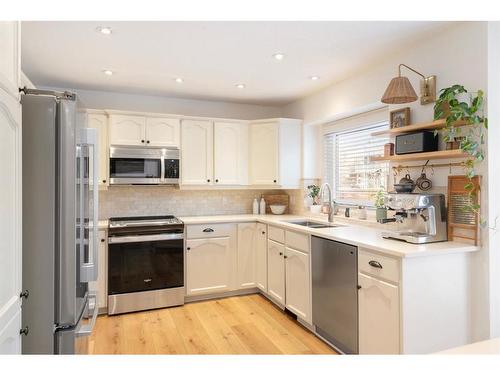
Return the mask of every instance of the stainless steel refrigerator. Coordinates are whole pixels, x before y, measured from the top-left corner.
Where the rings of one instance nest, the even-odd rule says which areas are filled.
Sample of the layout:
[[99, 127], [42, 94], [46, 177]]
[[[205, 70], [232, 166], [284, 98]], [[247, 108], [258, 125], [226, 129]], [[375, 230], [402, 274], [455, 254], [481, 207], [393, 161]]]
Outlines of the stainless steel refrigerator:
[[97, 296], [89, 290], [89, 282], [97, 279], [98, 182], [97, 135], [95, 130], [86, 128], [86, 112], [78, 110], [78, 101], [75, 94], [25, 89], [21, 101], [22, 105], [23, 235], [23, 286], [22, 321], [25, 335], [22, 340], [22, 352], [26, 354], [69, 354], [86, 353], [88, 338], [92, 331], [97, 315]]

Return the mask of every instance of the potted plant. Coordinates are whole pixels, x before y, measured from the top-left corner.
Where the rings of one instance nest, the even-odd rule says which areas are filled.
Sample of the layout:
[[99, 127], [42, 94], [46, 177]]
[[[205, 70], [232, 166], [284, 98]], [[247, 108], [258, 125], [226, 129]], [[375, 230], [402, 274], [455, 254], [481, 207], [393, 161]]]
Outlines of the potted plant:
[[319, 197], [320, 187], [317, 185], [314, 184], [307, 186], [308, 191], [308, 195], [312, 200], [312, 204], [310, 207], [311, 212], [314, 213], [320, 213], [321, 211], [321, 207], [319, 204]]
[[[487, 119], [484, 115], [484, 94], [482, 90], [478, 90], [475, 94], [470, 93], [461, 85], [456, 84], [450, 87], [440, 90], [440, 94], [434, 106], [434, 120], [446, 118], [446, 126], [440, 131], [443, 137], [443, 142], [459, 141], [459, 149], [469, 156], [464, 164], [465, 173], [469, 181], [464, 187], [471, 197], [474, 198], [475, 188], [472, 179], [476, 174], [475, 168], [476, 164], [482, 162], [485, 157], [483, 146], [485, 143], [485, 135], [488, 125]], [[472, 212], [477, 213], [480, 207], [478, 204], [470, 204], [463, 208]], [[464, 127], [455, 126], [456, 122], [466, 122]], [[435, 130], [436, 136], [440, 130]], [[475, 200], [471, 198], [471, 203]]]
[[382, 219], [386, 219], [387, 217], [387, 209], [385, 206], [385, 199], [386, 193], [384, 189], [379, 189], [381, 190], [378, 190], [374, 197], [374, 204], [376, 208], [376, 220], [378, 221]]

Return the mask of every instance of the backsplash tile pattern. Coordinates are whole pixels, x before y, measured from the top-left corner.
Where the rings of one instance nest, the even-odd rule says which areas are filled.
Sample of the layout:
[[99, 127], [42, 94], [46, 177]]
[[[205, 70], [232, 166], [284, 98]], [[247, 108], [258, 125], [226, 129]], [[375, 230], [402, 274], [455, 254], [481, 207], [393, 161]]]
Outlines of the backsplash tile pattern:
[[[99, 202], [99, 219], [104, 220], [111, 217], [124, 216], [159, 215], [172, 214], [178, 216], [193, 216], [235, 214], [247, 214], [252, 213], [252, 204], [254, 197], [260, 198], [261, 194], [271, 194], [272, 190], [182, 190], [173, 187], [157, 186], [138, 186], [134, 187], [128, 186], [118, 187], [111, 187], [106, 191], [100, 191]], [[302, 203], [301, 190], [286, 190], [285, 192], [290, 195], [290, 213], [297, 213]]]

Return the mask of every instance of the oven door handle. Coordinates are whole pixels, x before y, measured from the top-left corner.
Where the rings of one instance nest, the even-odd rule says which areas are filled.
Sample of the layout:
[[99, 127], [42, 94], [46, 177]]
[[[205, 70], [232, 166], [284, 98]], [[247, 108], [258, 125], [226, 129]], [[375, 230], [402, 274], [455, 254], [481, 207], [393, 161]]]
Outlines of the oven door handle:
[[183, 239], [184, 237], [183, 233], [177, 233], [173, 234], [165, 234], [151, 235], [129, 236], [114, 236], [108, 237], [108, 244], [126, 243], [143, 242], [153, 241], [176, 240]]

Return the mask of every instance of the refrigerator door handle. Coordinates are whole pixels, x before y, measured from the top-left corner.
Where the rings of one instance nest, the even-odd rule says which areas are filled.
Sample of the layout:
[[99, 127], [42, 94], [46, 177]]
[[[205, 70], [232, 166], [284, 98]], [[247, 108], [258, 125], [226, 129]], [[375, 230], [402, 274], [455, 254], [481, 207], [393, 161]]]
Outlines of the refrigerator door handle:
[[89, 308], [91, 305], [90, 301], [93, 300], [93, 308], [92, 317], [90, 323], [85, 325], [81, 326], [79, 330], [74, 333], [78, 337], [91, 335], [95, 325], [98, 314], [98, 304], [97, 293], [93, 292], [88, 294], [88, 304]]
[[84, 282], [97, 281], [98, 271], [98, 251], [99, 247], [98, 228], [98, 195], [99, 173], [98, 137], [96, 129], [86, 128], [82, 130], [84, 131], [82, 142], [86, 145], [91, 146], [93, 163], [92, 187], [93, 191], [93, 210], [91, 223], [88, 223], [93, 227], [88, 231], [93, 234], [92, 243], [92, 256], [88, 263], [82, 263], [81, 270], [81, 281]]

